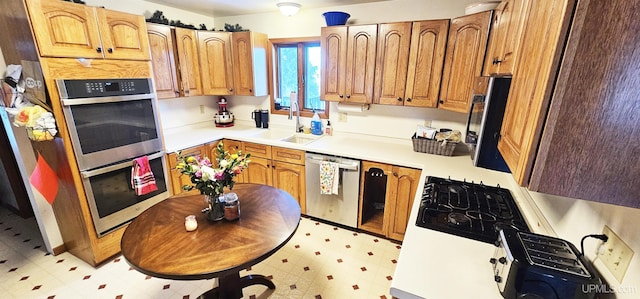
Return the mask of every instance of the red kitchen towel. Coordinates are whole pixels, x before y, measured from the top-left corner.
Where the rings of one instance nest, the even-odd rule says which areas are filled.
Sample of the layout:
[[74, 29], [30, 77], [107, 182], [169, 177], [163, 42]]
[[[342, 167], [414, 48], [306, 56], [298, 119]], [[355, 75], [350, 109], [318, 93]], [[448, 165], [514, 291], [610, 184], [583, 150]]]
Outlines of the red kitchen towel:
[[57, 195], [58, 189], [58, 178], [55, 172], [46, 161], [42, 155], [38, 152], [37, 164], [30, 178], [30, 182], [35, 189], [42, 194], [45, 199], [52, 205]]
[[158, 190], [156, 184], [155, 178], [151, 170], [147, 156], [143, 156], [138, 158], [133, 161], [132, 173], [131, 178], [131, 185], [134, 190], [138, 196], [144, 195], [154, 191]]

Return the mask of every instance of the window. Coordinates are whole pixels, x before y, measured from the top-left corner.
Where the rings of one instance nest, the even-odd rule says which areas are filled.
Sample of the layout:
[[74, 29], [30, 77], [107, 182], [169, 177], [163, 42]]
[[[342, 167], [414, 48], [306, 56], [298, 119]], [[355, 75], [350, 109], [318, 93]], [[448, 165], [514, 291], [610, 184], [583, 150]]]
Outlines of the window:
[[274, 103], [272, 103], [272, 113], [281, 114], [288, 114], [291, 107], [290, 99], [293, 91], [296, 93], [298, 106], [301, 107], [301, 115], [309, 117], [313, 115], [314, 110], [323, 118], [328, 118], [328, 103], [320, 99], [320, 80], [321, 74], [320, 63], [321, 55], [319, 38], [296, 38], [294, 39], [272, 39], [274, 68]]

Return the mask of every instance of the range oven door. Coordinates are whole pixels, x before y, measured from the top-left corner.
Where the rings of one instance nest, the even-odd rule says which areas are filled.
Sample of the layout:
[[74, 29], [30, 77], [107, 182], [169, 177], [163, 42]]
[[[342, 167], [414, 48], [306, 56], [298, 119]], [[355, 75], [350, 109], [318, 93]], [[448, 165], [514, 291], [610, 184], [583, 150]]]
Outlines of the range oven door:
[[165, 199], [170, 196], [167, 186], [167, 172], [165, 153], [162, 151], [148, 156], [150, 166], [155, 179], [158, 190], [141, 196], [136, 195], [131, 183], [133, 160], [127, 161], [93, 170], [81, 172], [82, 177], [94, 225], [99, 237], [127, 223], [149, 207]]
[[88, 170], [119, 161], [125, 160], [162, 150], [162, 142], [157, 118], [156, 97], [151, 91], [152, 87], [150, 79], [118, 79], [102, 80], [58, 80], [57, 82], [66, 122], [70, 133], [75, 154], [80, 170]]

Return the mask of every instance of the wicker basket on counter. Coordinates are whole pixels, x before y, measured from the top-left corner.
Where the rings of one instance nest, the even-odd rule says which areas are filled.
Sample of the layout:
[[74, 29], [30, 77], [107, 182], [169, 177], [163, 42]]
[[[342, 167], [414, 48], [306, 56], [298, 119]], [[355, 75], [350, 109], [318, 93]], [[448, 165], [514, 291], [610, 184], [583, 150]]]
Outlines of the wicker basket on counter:
[[457, 146], [457, 142], [448, 142], [445, 144], [441, 142], [434, 139], [418, 138], [416, 134], [412, 135], [413, 149], [415, 152], [419, 152], [447, 156], [452, 156], [456, 146]]

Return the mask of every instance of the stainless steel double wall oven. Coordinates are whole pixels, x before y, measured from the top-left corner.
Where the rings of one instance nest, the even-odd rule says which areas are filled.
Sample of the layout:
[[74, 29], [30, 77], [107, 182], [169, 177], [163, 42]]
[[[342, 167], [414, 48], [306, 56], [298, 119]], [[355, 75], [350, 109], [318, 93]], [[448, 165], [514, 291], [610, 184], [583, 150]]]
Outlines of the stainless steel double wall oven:
[[[156, 96], [150, 79], [91, 79], [89, 80], [56, 80], [57, 85], [72, 143], [96, 231], [101, 236], [127, 223], [148, 207], [170, 196], [167, 186], [167, 169], [156, 105]], [[147, 156], [159, 190], [140, 196], [136, 195], [131, 183], [133, 160], [142, 156]]]

